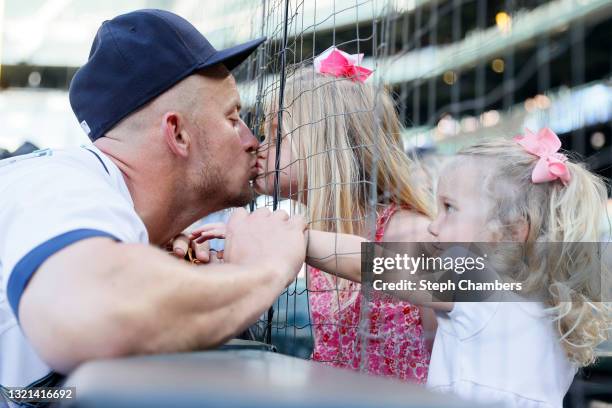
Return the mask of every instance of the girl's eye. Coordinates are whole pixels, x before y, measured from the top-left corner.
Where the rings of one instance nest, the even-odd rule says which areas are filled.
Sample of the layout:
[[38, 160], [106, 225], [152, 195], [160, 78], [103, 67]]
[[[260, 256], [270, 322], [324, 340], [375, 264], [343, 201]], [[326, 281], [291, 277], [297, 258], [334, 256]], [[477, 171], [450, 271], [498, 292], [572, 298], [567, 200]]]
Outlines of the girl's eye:
[[262, 143], [266, 142], [267, 137], [266, 136], [266, 131], [265, 124], [261, 122], [257, 128], [257, 135], [258, 133], [260, 143]]
[[452, 205], [448, 203], [444, 203], [444, 207], [446, 212], [455, 212], [456, 210], [456, 208]]

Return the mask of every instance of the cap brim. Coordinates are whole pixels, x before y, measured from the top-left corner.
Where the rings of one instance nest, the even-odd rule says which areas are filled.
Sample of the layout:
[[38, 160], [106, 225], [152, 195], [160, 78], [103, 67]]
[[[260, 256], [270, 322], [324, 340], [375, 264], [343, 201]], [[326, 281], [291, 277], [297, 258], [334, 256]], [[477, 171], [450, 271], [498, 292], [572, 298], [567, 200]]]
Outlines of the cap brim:
[[251, 55], [254, 50], [266, 40], [266, 37], [262, 37], [257, 39], [219, 51], [205, 62], [202, 68], [208, 67], [220, 63], [224, 64], [228, 70], [233, 70]]

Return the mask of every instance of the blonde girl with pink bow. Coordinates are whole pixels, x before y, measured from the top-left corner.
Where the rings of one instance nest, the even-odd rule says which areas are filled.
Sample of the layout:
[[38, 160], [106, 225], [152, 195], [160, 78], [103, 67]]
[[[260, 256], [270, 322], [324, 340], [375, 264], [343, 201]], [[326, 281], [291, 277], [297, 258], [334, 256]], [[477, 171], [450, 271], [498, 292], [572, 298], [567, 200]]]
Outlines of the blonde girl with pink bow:
[[[431, 213], [431, 199], [424, 188], [413, 183], [411, 177], [417, 170], [414, 162], [404, 153], [400, 134], [401, 128], [390, 94], [366, 80], [371, 71], [359, 65], [362, 56], [347, 54], [335, 48], [331, 48], [314, 61], [314, 65], [298, 71], [287, 83], [285, 89], [279, 179], [280, 196], [294, 201], [297, 210], [305, 213], [310, 221], [310, 230], [330, 232], [329, 239], [318, 241], [327, 257], [341, 250], [334, 245], [333, 238], [339, 234], [354, 234], [373, 240], [425, 240], [429, 234], [426, 229]], [[336, 277], [316, 268], [308, 268], [307, 278], [310, 311], [314, 337], [313, 359], [331, 365], [421, 383], [425, 381], [430, 357], [426, 335], [427, 330], [432, 339], [435, 322], [433, 312], [402, 301], [378, 298], [364, 303], [358, 283]], [[272, 109], [265, 131], [266, 137], [259, 154], [260, 177], [256, 182], [256, 189], [261, 193], [272, 194], [277, 131], [277, 111]], [[362, 315], [368, 322], [368, 333], [361, 333], [359, 325]], [[377, 189], [372, 191], [372, 177], [377, 178]], [[376, 202], [368, 208], [370, 198], [375, 196]], [[272, 101], [271, 106], [278, 106], [278, 101]]]

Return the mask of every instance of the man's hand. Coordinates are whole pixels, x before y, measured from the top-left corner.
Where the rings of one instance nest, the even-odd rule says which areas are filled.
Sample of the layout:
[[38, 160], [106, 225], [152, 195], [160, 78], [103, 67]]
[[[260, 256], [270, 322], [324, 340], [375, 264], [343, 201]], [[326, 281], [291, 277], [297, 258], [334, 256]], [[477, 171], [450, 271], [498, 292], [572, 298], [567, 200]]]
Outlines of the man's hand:
[[266, 208], [260, 208], [249, 214], [246, 210], [241, 208], [234, 211], [228, 222], [225, 234], [225, 242], [224, 261], [230, 263], [247, 265], [260, 263], [270, 265], [281, 266], [276, 268], [281, 275], [287, 285], [294, 279], [301, 268], [305, 258], [306, 241], [304, 232], [306, 228], [305, 220], [300, 216], [290, 217], [285, 211], [281, 210], [273, 212]]
[[172, 254], [181, 259], [185, 257], [189, 248], [191, 248], [196, 259], [201, 263], [206, 263], [215, 262], [223, 257], [221, 253], [210, 250], [209, 240], [217, 238], [221, 239], [225, 238], [225, 224], [221, 223], [209, 223], [190, 232], [186, 231], [176, 237], [167, 244], [167, 249], [172, 251]]
[[[243, 209], [236, 210], [230, 219], [227, 225], [220, 223], [207, 224], [193, 230], [189, 238], [185, 237], [181, 244], [186, 246], [190, 243], [201, 248], [211, 239], [226, 239], [226, 248], [223, 255], [224, 262], [246, 265], [261, 262], [283, 265], [287, 272], [300, 269], [305, 258], [305, 244], [304, 233], [306, 226], [302, 217], [296, 216], [290, 219], [288, 214], [282, 210], [271, 212], [265, 208], [261, 208], [250, 214]], [[288, 274], [289, 282], [295, 278], [295, 274]], [[206, 262], [215, 257], [208, 256]]]

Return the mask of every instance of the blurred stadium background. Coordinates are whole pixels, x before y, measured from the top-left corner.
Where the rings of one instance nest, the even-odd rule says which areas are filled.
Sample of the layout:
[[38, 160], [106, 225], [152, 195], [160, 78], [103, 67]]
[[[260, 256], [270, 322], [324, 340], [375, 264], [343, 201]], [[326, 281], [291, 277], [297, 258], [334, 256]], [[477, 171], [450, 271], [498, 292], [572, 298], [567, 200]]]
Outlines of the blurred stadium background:
[[[75, 146], [88, 141], [69, 109], [67, 91], [74, 72], [86, 61], [92, 39], [101, 22], [123, 12], [141, 8], [163, 8], [189, 19], [219, 49], [266, 34], [269, 42], [235, 72], [244, 105], [244, 117], [257, 135], [265, 113], [264, 102], [280, 92], [295, 63], [312, 63], [312, 59], [333, 44], [350, 53], [365, 53], [364, 66], [376, 70], [371, 80], [392, 90], [405, 129], [403, 137], [406, 150], [436, 160], [478, 139], [496, 136], [511, 136], [548, 125], [562, 138], [563, 147], [583, 157], [592, 170], [607, 178], [612, 177], [612, 0], [230, 0], [220, 1], [176, 0], [113, 0], [98, 2], [79, 0], [0, 0], [0, 154], [14, 151], [27, 141], [41, 148]], [[308, 310], [308, 293], [303, 275], [275, 302], [273, 315], [265, 316], [253, 330], [256, 338], [273, 343], [281, 352], [309, 359], [312, 348], [312, 333]], [[585, 406], [592, 398], [611, 402], [612, 366], [609, 359], [580, 374], [567, 400], [568, 406]], [[274, 197], [261, 197], [255, 205], [287, 206]], [[604, 345], [601, 355], [612, 354], [612, 346]]]

